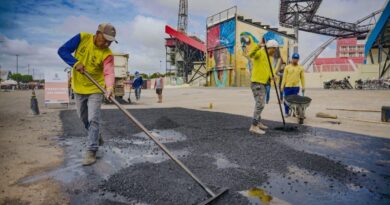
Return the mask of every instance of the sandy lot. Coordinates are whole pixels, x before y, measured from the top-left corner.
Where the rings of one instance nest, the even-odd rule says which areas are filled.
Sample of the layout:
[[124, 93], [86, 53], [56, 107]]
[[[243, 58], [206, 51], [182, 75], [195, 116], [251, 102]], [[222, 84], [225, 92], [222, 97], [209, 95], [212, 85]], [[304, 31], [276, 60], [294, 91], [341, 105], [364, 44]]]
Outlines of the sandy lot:
[[42, 91], [38, 93], [41, 115], [33, 116], [30, 110], [30, 102], [31, 92], [25, 91], [16, 91], [14, 92], [0, 92], [0, 192], [0, 204], [66, 204], [66, 200], [62, 195], [59, 185], [54, 180], [45, 180], [28, 185], [18, 185], [18, 181], [24, 177], [45, 171], [61, 164], [63, 152], [52, 139], [61, 133], [61, 124], [58, 115], [58, 110], [46, 109], [43, 105]]
[[[310, 126], [326, 128], [373, 136], [390, 138], [390, 123], [380, 123], [381, 115], [380, 111], [382, 106], [390, 106], [390, 91], [381, 90], [375, 91], [341, 90], [308, 89], [305, 94], [312, 99], [311, 104], [307, 110], [305, 124]], [[124, 106], [130, 109], [132, 108], [167, 107], [179, 107], [202, 110], [207, 110], [211, 102], [214, 108], [211, 111], [242, 115], [251, 117], [253, 113], [254, 102], [251, 91], [247, 88], [184, 88], [180, 89], [165, 89], [163, 94], [164, 98], [164, 104], [156, 104], [157, 99], [153, 90], [142, 90], [142, 99], [134, 105]], [[262, 115], [264, 119], [278, 121], [282, 122], [282, 120], [276, 98], [275, 90], [271, 90], [270, 102], [265, 108]], [[337, 115], [340, 119], [334, 120], [314, 117], [318, 111]], [[360, 112], [329, 110], [327, 108], [337, 108], [357, 110], [363, 109], [376, 111], [378, 112]], [[296, 122], [296, 118], [287, 118], [287, 122]], [[103, 106], [106, 108], [114, 108], [113, 105]], [[132, 101], [136, 98], [132, 95]]]

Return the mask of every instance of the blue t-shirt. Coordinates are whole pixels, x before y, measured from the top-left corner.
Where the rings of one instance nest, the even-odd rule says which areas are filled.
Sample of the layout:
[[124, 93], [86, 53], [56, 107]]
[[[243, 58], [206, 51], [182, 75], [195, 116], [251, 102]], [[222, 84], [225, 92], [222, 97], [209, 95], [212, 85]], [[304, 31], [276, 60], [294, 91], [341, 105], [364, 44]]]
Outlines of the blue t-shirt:
[[133, 88], [138, 88], [142, 86], [143, 84], [143, 80], [141, 76], [137, 78], [133, 81]]

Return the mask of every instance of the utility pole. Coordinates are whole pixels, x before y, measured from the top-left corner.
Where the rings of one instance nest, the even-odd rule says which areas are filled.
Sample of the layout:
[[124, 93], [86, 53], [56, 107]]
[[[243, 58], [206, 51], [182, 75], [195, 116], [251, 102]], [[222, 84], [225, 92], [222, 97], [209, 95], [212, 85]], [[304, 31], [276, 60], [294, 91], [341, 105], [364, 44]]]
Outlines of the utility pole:
[[28, 63], [28, 75], [30, 75], [30, 65]]
[[19, 55], [17, 53], [16, 58], [16, 73], [18, 73], [18, 57]]

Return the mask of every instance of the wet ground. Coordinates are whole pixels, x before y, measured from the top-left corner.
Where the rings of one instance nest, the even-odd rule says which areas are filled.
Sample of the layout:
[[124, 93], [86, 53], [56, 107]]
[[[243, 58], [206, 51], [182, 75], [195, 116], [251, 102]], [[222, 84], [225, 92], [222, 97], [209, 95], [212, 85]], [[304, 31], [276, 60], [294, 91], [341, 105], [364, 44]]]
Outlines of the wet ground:
[[[161, 109], [129, 110], [138, 119], [186, 165], [215, 192], [224, 187], [228, 187], [230, 191], [218, 200], [214, 204], [328, 204], [390, 204], [390, 140], [319, 128], [300, 126], [295, 130], [288, 132], [272, 129], [280, 126], [280, 122], [264, 121], [270, 128], [266, 135], [259, 137], [248, 132], [251, 118], [229, 114], [177, 108]], [[73, 204], [196, 204], [208, 198], [207, 194], [183, 171], [174, 163], [118, 110], [103, 110], [102, 133], [106, 143], [98, 152], [99, 161], [91, 167], [84, 167], [80, 165], [86, 138], [86, 134], [74, 111], [61, 112], [64, 134], [58, 137], [58, 143], [64, 147], [66, 158], [63, 166], [40, 175], [19, 180], [21, 185], [50, 177], [60, 181]]]

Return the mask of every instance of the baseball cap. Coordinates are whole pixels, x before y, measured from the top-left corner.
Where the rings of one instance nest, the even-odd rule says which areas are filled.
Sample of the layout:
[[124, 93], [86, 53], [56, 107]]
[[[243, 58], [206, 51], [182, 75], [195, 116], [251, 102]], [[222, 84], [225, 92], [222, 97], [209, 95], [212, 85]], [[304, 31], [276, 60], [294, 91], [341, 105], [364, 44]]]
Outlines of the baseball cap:
[[98, 28], [98, 32], [99, 31], [103, 34], [104, 38], [108, 41], [116, 41], [114, 42], [118, 43], [116, 39], [115, 38], [116, 34], [116, 30], [114, 26], [109, 23], [101, 23], [103, 24], [99, 24]]

